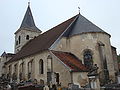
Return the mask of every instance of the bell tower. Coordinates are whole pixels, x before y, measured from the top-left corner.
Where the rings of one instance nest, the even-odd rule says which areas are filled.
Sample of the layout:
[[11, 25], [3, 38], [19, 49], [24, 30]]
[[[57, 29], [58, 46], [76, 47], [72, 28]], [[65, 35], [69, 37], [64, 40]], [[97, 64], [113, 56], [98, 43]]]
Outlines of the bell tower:
[[15, 53], [19, 52], [24, 45], [29, 41], [32, 39], [33, 39], [39, 35], [40, 35], [42, 31], [37, 28], [34, 21], [30, 7], [30, 1], [28, 4], [28, 7], [22, 22], [20, 27], [15, 33], [15, 47], [14, 51]]

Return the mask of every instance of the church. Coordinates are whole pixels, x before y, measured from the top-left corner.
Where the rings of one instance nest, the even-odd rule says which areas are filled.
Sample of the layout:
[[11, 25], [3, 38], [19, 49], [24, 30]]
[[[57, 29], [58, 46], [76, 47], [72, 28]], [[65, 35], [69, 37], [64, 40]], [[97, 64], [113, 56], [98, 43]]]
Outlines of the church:
[[1, 75], [4, 74], [9, 78], [12, 83], [13, 79], [14, 81], [18, 82], [30, 80], [36, 80], [37, 84], [42, 84], [50, 86], [51, 85], [59, 85], [62, 87], [67, 87], [70, 83], [77, 85], [81, 87], [85, 86], [89, 84], [89, 75], [90, 71], [93, 72], [92, 69], [96, 64], [97, 68], [97, 72], [96, 73], [98, 74], [96, 83], [100, 85], [104, 85], [106, 83], [110, 81], [115, 82], [117, 82], [117, 76], [119, 71], [118, 68], [117, 59], [116, 48], [111, 45], [110, 40], [111, 35], [100, 28], [87, 19], [83, 16], [80, 13], [76, 15], [56, 26], [43, 33], [40, 29], [36, 27], [32, 13], [29, 4], [28, 7], [20, 27], [15, 33], [15, 45], [14, 54], [4, 52], [1, 56], [1, 60], [5, 63], [2, 63], [0, 67], [2, 71], [1, 70]]

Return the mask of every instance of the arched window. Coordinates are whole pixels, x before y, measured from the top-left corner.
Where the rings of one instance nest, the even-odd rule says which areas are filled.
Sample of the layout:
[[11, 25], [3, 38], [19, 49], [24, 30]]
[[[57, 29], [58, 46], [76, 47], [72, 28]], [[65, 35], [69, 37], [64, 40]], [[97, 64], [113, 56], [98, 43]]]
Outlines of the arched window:
[[29, 40], [29, 35], [27, 35], [26, 38], [26, 40]]
[[29, 63], [28, 61], [28, 79], [30, 79], [32, 75], [33, 69], [32, 71], [33, 65], [33, 61], [32, 59]]
[[17, 70], [18, 72], [18, 67], [16, 63], [14, 66], [14, 71], [12, 75], [12, 79], [15, 80], [17, 80], [17, 72], [18, 74]]
[[93, 54], [91, 50], [90, 49], [86, 49], [83, 54], [84, 64], [86, 67], [90, 69], [92, 67], [93, 63], [93, 55], [92, 57]]
[[39, 62], [39, 73], [42, 74], [44, 73], [44, 64], [42, 58]]
[[21, 42], [21, 36], [19, 36], [18, 40], [19, 38], [19, 45]]
[[50, 72], [51, 72], [52, 66], [52, 57], [49, 55], [48, 54], [47, 61], [47, 71]]
[[8, 71], [11, 77], [12, 71], [12, 65], [9, 65], [8, 70], [10, 71]]
[[23, 80], [24, 70], [24, 62], [22, 62], [19, 67], [19, 77], [20, 81]]
[[17, 65], [19, 64], [15, 64], [14, 67], [14, 72], [17, 76], [18, 66]]

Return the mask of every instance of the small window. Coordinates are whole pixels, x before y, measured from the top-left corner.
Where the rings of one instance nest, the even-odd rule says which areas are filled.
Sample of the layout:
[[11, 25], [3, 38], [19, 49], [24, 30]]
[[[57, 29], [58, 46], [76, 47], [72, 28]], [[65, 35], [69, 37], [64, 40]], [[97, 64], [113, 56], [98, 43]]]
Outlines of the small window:
[[19, 49], [17, 49], [17, 52], [19, 52]]
[[14, 72], [17, 73], [17, 64], [15, 64], [14, 67]]
[[28, 62], [28, 71], [29, 73], [32, 72], [32, 61], [30, 62]]
[[20, 65], [19, 69], [21, 70], [19, 70], [22, 74], [24, 71], [24, 63], [23, 61]]
[[28, 78], [29, 80], [32, 76], [33, 70], [33, 61], [32, 59], [29, 63], [28, 61]]
[[59, 83], [59, 73], [56, 73], [56, 81], [58, 85]]
[[19, 67], [19, 77], [20, 81], [23, 80], [23, 77], [24, 73], [23, 75], [24, 71], [24, 62], [22, 62]]
[[29, 40], [29, 35], [27, 35], [26, 38], [26, 40]]
[[42, 58], [39, 62], [39, 73], [42, 74], [44, 73], [44, 64]]
[[13, 66], [9, 65], [8, 70], [8, 71], [11, 76], [12, 71], [12, 67]]
[[18, 41], [16, 41], [16, 45], [18, 45]]
[[19, 45], [21, 42], [21, 36], [19, 36], [18, 40], [19, 38]]
[[51, 67], [52, 63], [52, 57], [49, 55], [48, 54], [47, 61], [47, 68], [48, 72], [51, 72], [52, 66]]

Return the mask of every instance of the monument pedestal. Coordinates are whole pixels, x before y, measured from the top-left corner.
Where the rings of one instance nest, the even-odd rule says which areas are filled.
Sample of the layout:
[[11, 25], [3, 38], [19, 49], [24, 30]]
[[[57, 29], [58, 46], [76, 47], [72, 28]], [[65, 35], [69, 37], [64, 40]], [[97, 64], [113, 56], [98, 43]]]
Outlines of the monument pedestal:
[[88, 74], [89, 82], [90, 87], [91, 89], [100, 90], [100, 84], [98, 74]]

